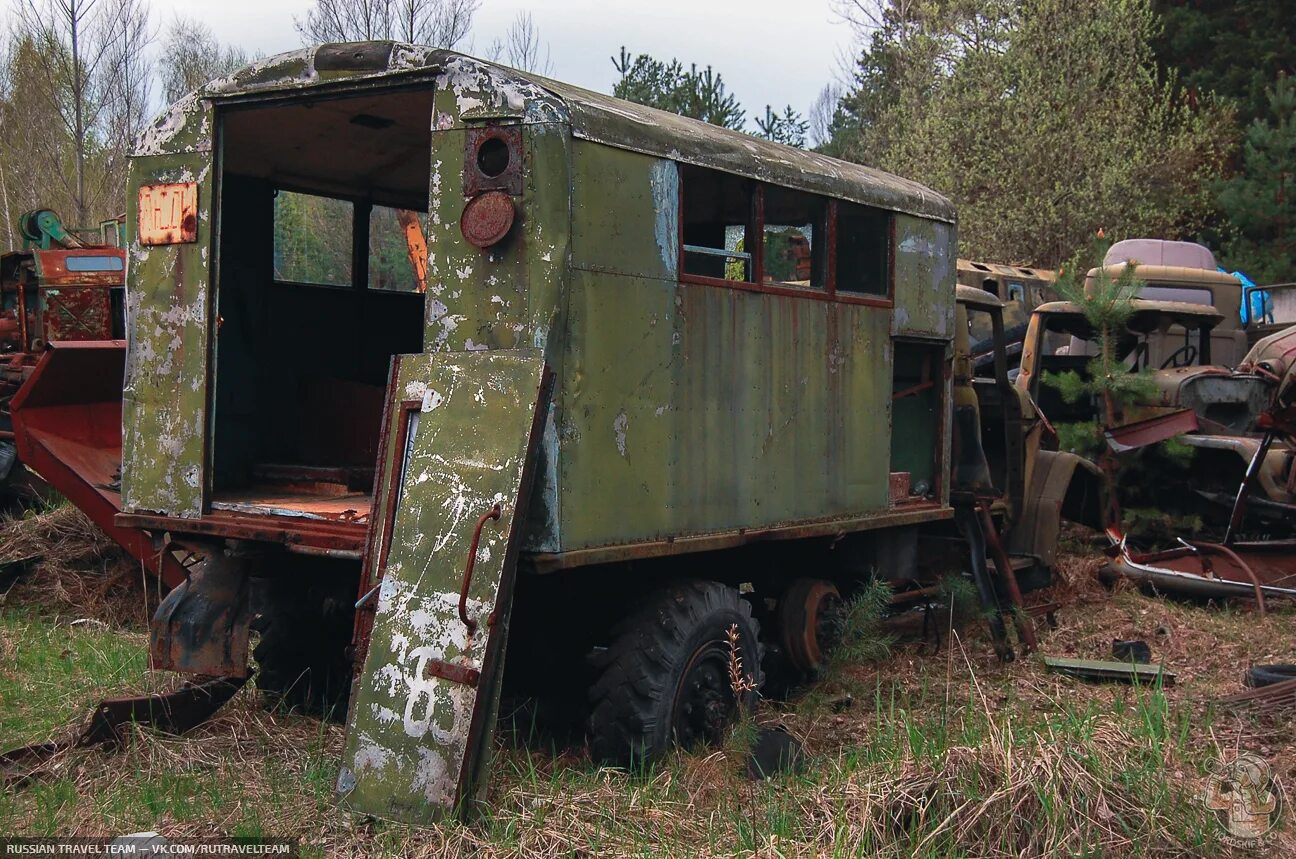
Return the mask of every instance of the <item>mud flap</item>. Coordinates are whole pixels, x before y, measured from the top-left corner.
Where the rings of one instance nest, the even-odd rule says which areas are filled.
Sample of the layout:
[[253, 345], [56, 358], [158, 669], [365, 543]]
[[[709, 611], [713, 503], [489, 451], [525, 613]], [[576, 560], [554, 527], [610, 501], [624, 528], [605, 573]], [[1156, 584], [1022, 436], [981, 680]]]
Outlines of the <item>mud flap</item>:
[[397, 356], [389, 396], [379, 492], [366, 562], [372, 579], [379, 579], [376, 608], [362, 670], [352, 694], [347, 740], [337, 784], [341, 805], [355, 812], [413, 823], [431, 823], [449, 813], [468, 814], [484, 780], [496, 715], [513, 580], [531, 474], [547, 399], [547, 372], [538, 349]]
[[156, 611], [150, 627], [150, 655], [153, 669], [212, 676], [243, 678], [248, 677], [249, 631], [251, 619], [247, 567], [245, 559], [233, 557], [222, 551], [215, 551], [192, 567], [189, 577], [169, 592]]

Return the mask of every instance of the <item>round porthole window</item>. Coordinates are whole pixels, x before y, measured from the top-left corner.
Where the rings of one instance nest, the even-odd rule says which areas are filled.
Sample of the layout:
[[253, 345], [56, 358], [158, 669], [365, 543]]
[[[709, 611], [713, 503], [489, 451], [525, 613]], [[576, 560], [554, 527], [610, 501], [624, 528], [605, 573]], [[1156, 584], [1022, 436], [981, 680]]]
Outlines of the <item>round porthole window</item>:
[[511, 156], [508, 145], [503, 139], [496, 137], [489, 137], [481, 141], [477, 150], [477, 165], [480, 172], [490, 178], [498, 177], [509, 167]]

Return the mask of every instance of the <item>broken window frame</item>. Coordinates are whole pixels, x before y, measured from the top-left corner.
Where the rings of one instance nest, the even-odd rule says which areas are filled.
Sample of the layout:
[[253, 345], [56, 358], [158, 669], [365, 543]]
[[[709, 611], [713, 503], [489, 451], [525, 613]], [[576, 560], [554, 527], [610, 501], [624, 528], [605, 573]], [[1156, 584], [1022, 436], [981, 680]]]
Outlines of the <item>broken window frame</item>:
[[680, 189], [677, 213], [678, 245], [678, 282], [825, 301], [888, 308], [894, 307], [896, 217], [892, 210], [878, 209], [885, 217], [887, 235], [884, 241], [887, 257], [885, 268], [886, 288], [885, 293], [868, 293], [837, 290], [837, 245], [839, 204], [843, 201], [795, 188], [785, 189], [820, 197], [826, 201], [824, 232], [824, 285], [804, 287], [764, 280], [764, 204], [765, 190], [771, 183], [754, 182], [751, 194], [750, 219], [746, 225], [744, 248], [751, 244], [749, 270], [752, 280], [732, 280], [705, 275], [687, 273], [685, 255], [689, 253], [721, 253], [722, 249], [698, 250], [698, 246], [685, 244], [685, 204], [686, 168], [724, 174], [723, 172], [677, 162]]

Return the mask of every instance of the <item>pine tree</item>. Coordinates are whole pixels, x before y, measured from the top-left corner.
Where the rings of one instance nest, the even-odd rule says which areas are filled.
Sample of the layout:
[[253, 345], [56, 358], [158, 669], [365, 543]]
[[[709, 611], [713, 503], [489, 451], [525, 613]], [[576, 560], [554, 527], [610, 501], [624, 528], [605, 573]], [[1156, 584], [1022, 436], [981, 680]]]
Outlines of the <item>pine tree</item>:
[[766, 105], [764, 119], [756, 118], [758, 130], [757, 135], [773, 141], [804, 149], [809, 123], [788, 104], [781, 114], [773, 111], [770, 105]]
[[644, 53], [634, 57], [622, 46], [619, 56], [611, 60], [620, 77], [613, 90], [614, 96], [732, 129], [741, 129], [745, 122], [745, 113], [734, 95], [728, 92], [721, 75], [708, 66], [701, 70], [694, 64], [686, 71], [677, 58], [665, 63]]
[[1220, 184], [1219, 203], [1229, 218], [1237, 234], [1225, 251], [1229, 264], [1244, 271], [1257, 283], [1272, 283], [1296, 280], [1296, 82], [1284, 74], [1268, 92], [1270, 116], [1255, 120], [1247, 130], [1241, 173]]
[[[1057, 388], [1067, 403], [1074, 403], [1087, 396], [1097, 396], [1103, 403], [1102, 421], [1110, 427], [1123, 423], [1125, 408], [1143, 398], [1153, 395], [1156, 389], [1147, 371], [1131, 372], [1119, 357], [1118, 342], [1135, 310], [1134, 301], [1143, 285], [1136, 275], [1137, 264], [1130, 262], [1114, 278], [1102, 262], [1111, 243], [1100, 234], [1093, 242], [1086, 257], [1078, 255], [1069, 266], [1065, 266], [1054, 287], [1062, 298], [1077, 305], [1094, 332], [1100, 353], [1089, 363], [1084, 377], [1074, 371], [1046, 374], [1043, 381]], [[1086, 277], [1091, 262], [1095, 276], [1091, 279]]]
[[1098, 344], [1098, 354], [1089, 362], [1083, 375], [1074, 371], [1044, 374], [1043, 382], [1057, 388], [1065, 401], [1072, 403], [1094, 396], [1103, 404], [1092, 421], [1057, 425], [1059, 447], [1094, 458], [1108, 477], [1113, 521], [1119, 520], [1126, 534], [1144, 544], [1170, 544], [1176, 536], [1198, 532], [1203, 525], [1199, 517], [1183, 510], [1178, 502], [1194, 496], [1188, 481], [1194, 449], [1175, 438], [1116, 454], [1107, 443], [1104, 429], [1127, 423], [1127, 408], [1155, 397], [1157, 390], [1151, 370], [1132, 371], [1121, 358], [1120, 342], [1136, 309], [1134, 302], [1143, 286], [1134, 263], [1127, 263], [1115, 277], [1103, 264], [1110, 244], [1100, 232], [1086, 254], [1078, 254], [1062, 271], [1055, 286], [1062, 298], [1077, 305], [1093, 332], [1092, 340]]

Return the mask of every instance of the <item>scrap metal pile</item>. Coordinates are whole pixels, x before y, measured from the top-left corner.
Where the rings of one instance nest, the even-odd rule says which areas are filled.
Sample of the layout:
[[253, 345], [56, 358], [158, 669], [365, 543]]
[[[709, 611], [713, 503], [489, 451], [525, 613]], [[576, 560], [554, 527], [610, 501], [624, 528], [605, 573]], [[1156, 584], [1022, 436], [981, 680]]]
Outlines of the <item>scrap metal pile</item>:
[[1296, 539], [1244, 539], [1250, 513], [1266, 522], [1275, 511], [1288, 518], [1296, 514], [1296, 504], [1272, 499], [1275, 494], [1290, 496], [1296, 479], [1292, 453], [1296, 448], [1296, 328], [1271, 334], [1258, 341], [1237, 368], [1237, 375], [1264, 380], [1269, 395], [1253, 422], [1262, 435], [1251, 442], [1253, 452], [1236, 490], [1222, 541], [1217, 543], [1180, 538], [1181, 547], [1153, 553], [1135, 552], [1120, 532], [1112, 530], [1113, 561], [1102, 570], [1108, 580], [1125, 577], [1158, 592], [1201, 598], [1253, 598], [1263, 615], [1266, 597], [1296, 598]]

